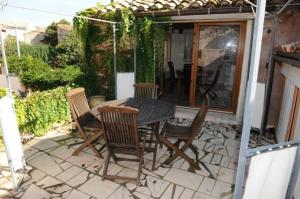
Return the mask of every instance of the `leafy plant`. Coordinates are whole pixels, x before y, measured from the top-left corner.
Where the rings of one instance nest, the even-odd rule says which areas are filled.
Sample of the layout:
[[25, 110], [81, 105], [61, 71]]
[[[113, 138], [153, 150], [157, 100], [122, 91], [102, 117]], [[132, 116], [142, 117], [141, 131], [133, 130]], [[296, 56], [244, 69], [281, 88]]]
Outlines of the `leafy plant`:
[[58, 44], [57, 27], [58, 24], [70, 24], [69, 22], [64, 19], [63, 19], [58, 22], [52, 22], [46, 29], [43, 41], [44, 43], [49, 45], [53, 47], [54, 47]]
[[35, 59], [29, 56], [25, 57], [20, 57], [22, 58], [14, 57], [8, 57], [8, 63], [10, 71], [18, 74], [22, 82], [28, 87], [34, 90], [45, 90], [52, 89], [58, 86], [62, 86], [66, 85], [77, 84], [78, 80], [82, 74], [78, 66], [62, 66], [62, 68], [53, 69], [49, 65], [38, 59]]
[[77, 36], [76, 37], [75, 32], [71, 32], [62, 42], [57, 44], [53, 50], [51, 63], [52, 61], [52, 66], [56, 67], [60, 67], [66, 65], [77, 65], [81, 63], [82, 61], [82, 50], [81, 43]]
[[[117, 70], [122, 72], [133, 71], [134, 59], [134, 47], [136, 50], [136, 78], [138, 82], [154, 82], [156, 68], [160, 66], [163, 62], [163, 47], [165, 35], [164, 31], [165, 27], [153, 22], [160, 20], [169, 20], [169, 18], [135, 17], [130, 9], [125, 8], [110, 12], [102, 13], [103, 5], [98, 4], [96, 7], [87, 9], [76, 14], [81, 16], [94, 17], [101, 19], [120, 22], [117, 25], [116, 39], [117, 51]], [[100, 94], [104, 95], [109, 99], [113, 99], [115, 86], [114, 81], [113, 54], [113, 36], [112, 25], [103, 23], [89, 21], [85, 19], [74, 18], [74, 24], [81, 39], [83, 44], [85, 65], [82, 68], [85, 74], [96, 81], [91, 84], [96, 85], [101, 89], [89, 91], [94, 94]]]
[[[43, 44], [35, 45], [30, 45], [23, 42], [19, 42], [21, 56], [31, 56], [34, 58], [40, 59], [44, 61], [44, 62], [48, 62], [49, 60], [50, 53], [50, 49], [48, 45], [41, 45]], [[11, 36], [8, 36], [5, 41], [5, 44], [6, 54], [8, 57], [13, 56], [17, 56], [17, 46], [15, 37]]]
[[[36, 136], [41, 136], [45, 134], [48, 130], [52, 128], [54, 124], [60, 123], [64, 123], [70, 120], [70, 116], [69, 107], [66, 97], [66, 93], [69, 89], [69, 87], [58, 87], [58, 88], [51, 90], [40, 92], [33, 92], [31, 95], [24, 99], [22, 99], [15, 95], [15, 109], [18, 123], [20, 131], [24, 133], [32, 134]], [[0, 95], [6, 95], [7, 90], [1, 89], [0, 91]]]
[[70, 119], [70, 115], [68, 103], [65, 95], [68, 89], [67, 87], [58, 87], [58, 88], [51, 90], [40, 92], [36, 92], [32, 94], [28, 97], [24, 99], [17, 98], [15, 101], [16, 112], [20, 130], [27, 133], [31, 133], [37, 136], [41, 136], [45, 134], [54, 124], [59, 123], [64, 123]]
[[[69, 87], [58, 87], [58, 88], [51, 90], [40, 92], [33, 92], [31, 95], [24, 99], [22, 99], [15, 95], [15, 109], [17, 117], [18, 125], [21, 132], [37, 136], [41, 136], [48, 132], [55, 124], [62, 124], [70, 121], [70, 115], [69, 106], [66, 97], [66, 93], [69, 89]], [[6, 95], [7, 91], [6, 89], [0, 89], [0, 98]], [[0, 149], [3, 148], [2, 136], [0, 131]]]

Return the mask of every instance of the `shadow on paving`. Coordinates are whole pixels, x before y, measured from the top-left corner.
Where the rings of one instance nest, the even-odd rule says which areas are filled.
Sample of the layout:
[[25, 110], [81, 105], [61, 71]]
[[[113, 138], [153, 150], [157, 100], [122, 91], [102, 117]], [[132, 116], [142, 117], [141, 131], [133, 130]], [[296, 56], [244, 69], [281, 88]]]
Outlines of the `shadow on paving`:
[[[24, 151], [28, 170], [26, 175], [18, 174], [19, 179], [23, 177], [19, 190], [13, 190], [9, 170], [6, 166], [1, 166], [5, 162], [2, 157], [0, 163], [0, 198], [23, 198], [27, 199], [42, 198], [141, 198], [180, 198], [184, 199], [191, 198], [205, 198], [209, 199], [224, 198], [232, 198], [240, 144], [239, 135], [234, 126], [219, 123], [205, 122], [193, 144], [197, 148], [199, 164], [201, 170], [193, 170], [187, 162], [182, 159], [177, 159], [170, 165], [163, 164], [165, 160], [169, 157], [169, 153], [166, 147], [158, 148], [156, 169], [151, 171], [153, 153], [149, 153], [145, 154], [140, 186], [136, 186], [135, 182], [102, 180], [102, 172], [104, 160], [96, 157], [91, 149], [87, 148], [77, 156], [72, 156], [72, 152], [81, 144], [83, 140], [79, 138], [77, 131], [70, 133], [73, 125], [62, 126], [50, 132], [45, 136], [40, 138], [35, 138], [24, 145]], [[112, 175], [116, 174], [131, 177], [136, 177], [139, 163], [133, 162], [121, 161], [109, 163], [108, 173]], [[183, 118], [176, 118], [169, 122], [181, 125], [190, 125], [191, 121]], [[272, 144], [276, 141], [269, 135], [263, 137], [263, 144]], [[185, 153], [194, 159], [196, 158], [195, 154], [188, 149]], [[251, 135], [250, 145], [255, 147], [255, 135]], [[104, 140], [99, 140], [95, 147], [98, 149], [104, 144]], [[107, 152], [105, 147], [102, 153], [105, 158]], [[5, 155], [5, 153], [1, 151], [1, 157]]]

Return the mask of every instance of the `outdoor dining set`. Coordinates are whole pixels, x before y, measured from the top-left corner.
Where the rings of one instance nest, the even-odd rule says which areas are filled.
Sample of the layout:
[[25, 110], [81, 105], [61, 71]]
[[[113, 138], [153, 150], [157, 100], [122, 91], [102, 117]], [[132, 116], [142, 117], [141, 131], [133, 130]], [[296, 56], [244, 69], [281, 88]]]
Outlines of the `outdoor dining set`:
[[[106, 105], [100, 105], [90, 110], [84, 88], [78, 88], [70, 90], [67, 94], [67, 98], [69, 102], [72, 116], [84, 142], [71, 154], [75, 156], [89, 146], [99, 158], [103, 158], [101, 150], [106, 147], [107, 153], [103, 171], [103, 179], [108, 179], [112, 180], [117, 179], [132, 181], [136, 181], [138, 186], [142, 169], [144, 152], [153, 152], [152, 170], [156, 169], [156, 158], [157, 148], [164, 145], [170, 150], [170, 156], [163, 164], [169, 164], [178, 158], [182, 158], [188, 162], [192, 168], [200, 170], [198, 162], [194, 160], [185, 153], [187, 149], [191, 149], [197, 156], [198, 151], [194, 148], [192, 144], [200, 130], [205, 118], [207, 111], [207, 99], [203, 98], [201, 105], [197, 113], [190, 126], [181, 126], [168, 122], [169, 119], [174, 118], [176, 108], [174, 104], [163, 101], [157, 99], [158, 86], [151, 83], [138, 83], [133, 85], [135, 90], [134, 97], [126, 99], [122, 104], [116, 106]], [[111, 157], [115, 162], [124, 161], [135, 161], [139, 163], [137, 178], [114, 175], [109, 175], [109, 165]], [[99, 139], [105, 139], [105, 144], [99, 150], [95, 146]], [[161, 122], [164, 122], [163, 129], [159, 128]]]

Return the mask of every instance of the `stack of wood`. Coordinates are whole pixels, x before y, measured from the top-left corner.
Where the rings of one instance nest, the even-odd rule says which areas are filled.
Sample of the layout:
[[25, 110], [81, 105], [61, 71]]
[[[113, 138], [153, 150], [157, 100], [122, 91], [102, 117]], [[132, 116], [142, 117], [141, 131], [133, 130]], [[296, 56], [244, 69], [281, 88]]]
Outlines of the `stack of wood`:
[[300, 41], [296, 42], [295, 42], [279, 46], [275, 48], [276, 52], [281, 53], [299, 53], [300, 51]]

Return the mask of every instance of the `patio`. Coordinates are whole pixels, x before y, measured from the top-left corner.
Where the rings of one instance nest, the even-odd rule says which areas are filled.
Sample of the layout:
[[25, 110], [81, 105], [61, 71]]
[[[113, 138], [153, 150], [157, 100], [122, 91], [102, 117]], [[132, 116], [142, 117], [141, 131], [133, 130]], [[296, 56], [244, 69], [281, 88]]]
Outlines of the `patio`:
[[[51, 131], [44, 137], [31, 140], [24, 146], [27, 165], [31, 170], [25, 176], [20, 188], [17, 192], [12, 190], [12, 184], [9, 180], [9, 172], [8, 167], [0, 167], [1, 171], [0, 178], [0, 198], [26, 198], [30, 199], [37, 198], [185, 198], [199, 198], [203, 199], [232, 198], [234, 187], [235, 177], [240, 141], [240, 137], [235, 125], [233, 125], [231, 120], [224, 114], [209, 112], [205, 120], [211, 120], [205, 122], [199, 134], [193, 144], [198, 148], [201, 171], [191, 169], [189, 164], [182, 159], [178, 159], [170, 165], [166, 165], [160, 164], [169, 157], [168, 149], [158, 147], [157, 158], [157, 170], [151, 171], [152, 160], [152, 154], [145, 154], [144, 159], [144, 164], [141, 179], [142, 186], [137, 187], [134, 182], [101, 180], [102, 171], [104, 160], [97, 158], [91, 150], [87, 149], [78, 156], [71, 156], [72, 152], [76, 149], [82, 140], [78, 138], [77, 132], [69, 133], [72, 125], [57, 127], [56, 130]], [[137, 171], [138, 163], [132, 162], [121, 162], [118, 164], [111, 163], [108, 172], [110, 174], [123, 174], [135, 177]], [[176, 118], [171, 121], [183, 125], [189, 125], [195, 113], [190, 109], [177, 108], [176, 113]], [[263, 139], [263, 145], [274, 144], [275, 140], [270, 136], [266, 135]], [[251, 141], [250, 146], [255, 147], [255, 137], [251, 135]], [[193, 152], [188, 151], [189, 156], [196, 158]], [[1, 152], [1, 162], [4, 160], [5, 154]], [[97, 147], [101, 147], [101, 142]], [[106, 152], [102, 153], [105, 157]]]

